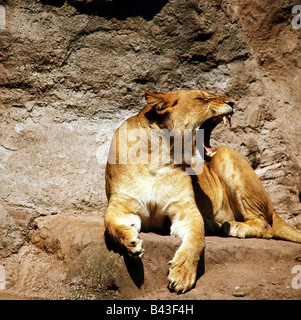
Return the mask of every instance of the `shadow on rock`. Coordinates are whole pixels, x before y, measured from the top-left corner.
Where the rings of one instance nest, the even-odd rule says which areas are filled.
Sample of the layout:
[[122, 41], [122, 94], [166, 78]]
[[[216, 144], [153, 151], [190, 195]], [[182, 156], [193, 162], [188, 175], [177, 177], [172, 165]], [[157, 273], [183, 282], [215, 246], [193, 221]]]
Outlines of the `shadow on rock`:
[[141, 16], [147, 20], [151, 20], [165, 6], [168, 0], [148, 0], [144, 1], [138, 0], [125, 0], [101, 1], [87, 1], [69, 0], [68, 2], [72, 4], [77, 10], [83, 13], [90, 14], [96, 14], [105, 18], [108, 19], [116, 18], [118, 20], [125, 20], [129, 17]]
[[203, 251], [200, 258], [197, 269], [197, 273], [196, 280], [197, 281], [204, 275], [205, 271], [205, 251]]
[[131, 278], [137, 287], [140, 289], [142, 285], [144, 282], [144, 269], [143, 264], [141, 260], [134, 260], [125, 255], [124, 256], [124, 261], [128, 272]]
[[122, 256], [123, 256], [125, 265], [127, 269], [129, 275], [136, 286], [140, 289], [144, 281], [144, 269], [143, 264], [141, 260], [134, 260], [127, 256], [116, 244], [111, 241], [106, 231], [105, 230], [104, 235], [105, 243], [109, 251], [114, 251], [112, 252], [117, 253]]

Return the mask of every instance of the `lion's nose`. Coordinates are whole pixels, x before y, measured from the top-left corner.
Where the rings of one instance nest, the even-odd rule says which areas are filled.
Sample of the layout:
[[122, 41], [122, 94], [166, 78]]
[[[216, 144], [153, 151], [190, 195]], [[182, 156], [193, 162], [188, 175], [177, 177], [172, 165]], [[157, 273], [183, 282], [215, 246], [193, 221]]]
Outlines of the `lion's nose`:
[[227, 104], [231, 107], [233, 108], [234, 106], [234, 102], [233, 101], [229, 101], [225, 103]]

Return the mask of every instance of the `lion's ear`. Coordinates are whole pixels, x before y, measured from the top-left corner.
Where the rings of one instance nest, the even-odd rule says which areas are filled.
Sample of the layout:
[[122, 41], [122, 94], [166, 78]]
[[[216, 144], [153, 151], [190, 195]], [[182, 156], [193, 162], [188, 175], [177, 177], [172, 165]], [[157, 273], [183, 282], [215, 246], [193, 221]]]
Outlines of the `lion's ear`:
[[166, 113], [169, 106], [168, 100], [165, 94], [159, 93], [153, 93], [145, 91], [145, 98], [147, 102], [148, 105], [155, 111], [159, 114], [163, 114]]

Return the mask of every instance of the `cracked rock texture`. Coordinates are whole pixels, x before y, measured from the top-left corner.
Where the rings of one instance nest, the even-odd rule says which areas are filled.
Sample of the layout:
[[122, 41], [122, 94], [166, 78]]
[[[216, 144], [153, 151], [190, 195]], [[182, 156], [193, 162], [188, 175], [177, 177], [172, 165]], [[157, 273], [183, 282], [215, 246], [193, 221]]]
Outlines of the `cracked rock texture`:
[[236, 109], [231, 128], [220, 125], [214, 132], [211, 146], [228, 145], [241, 153], [255, 169], [272, 200], [277, 213], [290, 224], [301, 229], [301, 138], [301, 92], [301, 29], [292, 28], [292, 8], [299, 1], [262, 0], [239, 1], [156, 0], [147, 2], [135, 0], [78, 0], [62, 1], [6, 0], [0, 3], [5, 8], [6, 28], [0, 29], [0, 223], [0, 256], [5, 257], [18, 250], [28, 241], [35, 218], [46, 215], [65, 214], [86, 214], [102, 216], [106, 205], [104, 186], [104, 168], [107, 148], [114, 130], [125, 119], [138, 112], [145, 104], [143, 97], [145, 90], [162, 92], [183, 88], [208, 90], [220, 95], [228, 95], [236, 100]]

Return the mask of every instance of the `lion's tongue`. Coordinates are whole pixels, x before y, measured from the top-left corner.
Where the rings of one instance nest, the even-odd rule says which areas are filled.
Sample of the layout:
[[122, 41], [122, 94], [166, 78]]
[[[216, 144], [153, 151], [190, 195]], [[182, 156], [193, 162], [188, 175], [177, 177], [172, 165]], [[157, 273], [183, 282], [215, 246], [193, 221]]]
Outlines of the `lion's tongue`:
[[206, 143], [204, 144], [203, 145], [203, 146], [205, 150], [206, 154], [210, 154], [212, 151], [212, 149], [210, 145]]

